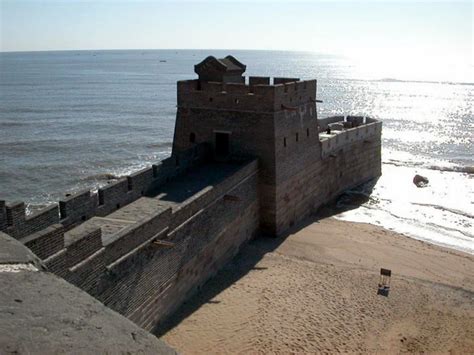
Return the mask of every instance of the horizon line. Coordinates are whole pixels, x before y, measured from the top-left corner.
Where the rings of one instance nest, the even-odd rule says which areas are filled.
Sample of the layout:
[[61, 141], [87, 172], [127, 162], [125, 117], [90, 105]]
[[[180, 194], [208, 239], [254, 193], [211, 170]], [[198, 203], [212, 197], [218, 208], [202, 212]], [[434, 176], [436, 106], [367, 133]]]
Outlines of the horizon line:
[[180, 50], [209, 51], [263, 51], [286, 52], [292, 52], [315, 53], [320, 54], [339, 55], [336, 53], [332, 52], [324, 52], [309, 50], [283, 49], [266, 49], [244, 48], [114, 48], [110, 49], [56, 49], [34, 50], [9, 50], [5, 51], [0, 49], [0, 53], [25, 53], [58, 52], [86, 51], [148, 51], [157, 50], [176, 51]]

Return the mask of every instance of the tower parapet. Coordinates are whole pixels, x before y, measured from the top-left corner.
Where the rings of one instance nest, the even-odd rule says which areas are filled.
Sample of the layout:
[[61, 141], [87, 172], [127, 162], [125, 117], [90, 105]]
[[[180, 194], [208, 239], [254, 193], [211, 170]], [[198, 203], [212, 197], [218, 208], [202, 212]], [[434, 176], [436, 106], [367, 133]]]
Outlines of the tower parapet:
[[284, 110], [293, 109], [300, 105], [308, 104], [314, 104], [316, 97], [316, 80], [311, 80], [299, 81], [299, 79], [294, 79], [274, 78], [274, 85], [269, 85], [270, 78], [262, 77], [249, 77], [249, 84], [242, 83], [208, 82], [197, 80], [178, 81], [178, 107], [187, 108], [200, 108], [218, 110], [273, 112]]

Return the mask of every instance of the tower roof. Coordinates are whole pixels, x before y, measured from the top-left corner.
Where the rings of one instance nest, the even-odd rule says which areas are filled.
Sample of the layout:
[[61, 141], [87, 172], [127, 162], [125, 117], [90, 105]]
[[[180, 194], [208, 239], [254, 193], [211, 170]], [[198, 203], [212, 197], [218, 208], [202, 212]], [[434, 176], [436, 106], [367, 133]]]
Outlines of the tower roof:
[[195, 73], [199, 75], [200, 79], [209, 80], [213, 78], [216, 78], [216, 81], [223, 81], [217, 79], [227, 75], [241, 75], [246, 69], [246, 65], [245, 65], [232, 56], [229, 55], [224, 58], [217, 59], [213, 56], [208, 56], [201, 62], [195, 65]]

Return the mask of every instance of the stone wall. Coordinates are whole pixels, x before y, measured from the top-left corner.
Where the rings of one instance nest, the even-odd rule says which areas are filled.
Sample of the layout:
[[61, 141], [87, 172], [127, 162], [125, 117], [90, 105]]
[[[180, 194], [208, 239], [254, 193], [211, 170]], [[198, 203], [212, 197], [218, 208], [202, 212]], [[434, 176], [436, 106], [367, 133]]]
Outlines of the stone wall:
[[65, 195], [58, 205], [51, 205], [30, 215], [26, 215], [26, 208], [24, 202], [7, 203], [0, 199], [0, 231], [19, 239], [41, 231], [55, 224], [61, 224], [68, 229], [94, 216], [104, 216], [136, 200], [151, 190], [175, 177], [186, 173], [191, 168], [209, 160], [209, 144], [196, 144], [180, 152], [174, 156], [166, 159], [157, 164], [110, 183], [94, 193], [88, 190]]
[[114, 236], [103, 241], [101, 229], [86, 223], [69, 230], [59, 223], [21, 239], [31, 249], [41, 258], [48, 269], [97, 298], [109, 307], [126, 316], [149, 331], [160, 321], [169, 315], [194, 291], [237, 253], [241, 245], [257, 232], [259, 220], [259, 208], [257, 183], [258, 167], [257, 160], [242, 165], [237, 171], [217, 184], [199, 192], [173, 209], [169, 208], [155, 211], [152, 216], [117, 232]]
[[241, 83], [203, 82], [196, 80], [178, 81], [178, 107], [185, 108], [196, 108], [218, 110], [222, 109], [233, 111], [273, 112], [282, 110], [282, 105], [289, 106], [296, 106], [310, 102], [314, 102], [316, 98], [316, 80], [299, 81], [297, 78], [274, 78], [274, 85], [267, 85], [267, 78], [250, 77], [248, 85]]
[[[102, 280], [101, 290], [96, 297], [109, 307], [124, 315], [147, 330], [151, 330], [169, 315], [187, 298], [237, 253], [242, 244], [253, 236], [258, 227], [257, 175], [255, 171], [220, 195], [176, 228], [160, 236], [173, 246], [158, 246], [151, 243], [138, 248], [134, 253], [108, 267], [109, 278]], [[232, 195], [232, 199], [225, 197]]]
[[230, 151], [233, 157], [240, 156], [259, 157], [259, 171], [260, 201], [262, 205], [261, 215], [264, 220], [267, 213], [271, 213], [272, 209], [267, 207], [274, 204], [274, 196], [267, 187], [273, 183], [275, 175], [274, 128], [273, 114], [268, 113], [246, 112], [192, 108], [178, 108], [173, 146], [173, 154], [188, 149], [192, 144], [189, 138], [192, 133], [196, 143], [209, 142], [213, 150], [215, 145], [215, 132], [230, 132]]
[[353, 128], [342, 130], [344, 131], [331, 131], [335, 134], [329, 138], [325, 138], [321, 139], [321, 153], [323, 158], [325, 158], [341, 149], [358, 141], [373, 140], [380, 140], [380, 138], [382, 127], [382, 122], [373, 122]]
[[345, 190], [356, 186], [381, 175], [381, 143], [380, 136], [375, 135], [372, 139], [362, 139], [346, 144], [322, 159], [308, 165], [303, 169], [294, 170], [293, 175], [277, 186], [276, 193], [276, 198], [279, 202], [277, 210], [277, 230], [282, 233], [294, 224], [302, 220], [310, 214], [316, 212], [320, 206], [334, 199]]

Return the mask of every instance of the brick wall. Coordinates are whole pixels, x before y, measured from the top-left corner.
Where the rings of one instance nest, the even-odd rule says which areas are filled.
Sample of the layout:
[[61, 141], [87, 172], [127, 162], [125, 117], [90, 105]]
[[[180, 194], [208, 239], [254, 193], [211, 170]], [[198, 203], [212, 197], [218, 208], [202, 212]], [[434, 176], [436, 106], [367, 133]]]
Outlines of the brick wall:
[[54, 224], [38, 232], [31, 234], [24, 238], [20, 239], [20, 241], [37, 255], [42, 260], [46, 259], [55, 254], [64, 248], [64, 226], [61, 224]]
[[[174, 311], [183, 301], [232, 257], [236, 254], [242, 244], [255, 234], [259, 225], [258, 168], [257, 160], [242, 165], [240, 169], [217, 184], [196, 194], [194, 198], [188, 199], [172, 213], [170, 208], [160, 211], [140, 223], [129, 226], [103, 242], [100, 228], [84, 224], [69, 230], [60, 223], [22, 239], [22, 241], [40, 256], [49, 270], [89, 293], [111, 308], [126, 316], [149, 331]], [[84, 193], [68, 200], [81, 206], [88, 203], [90, 196]], [[154, 240], [163, 240], [172, 243], [172, 247], [154, 244]], [[73, 205], [65, 204], [66, 212], [73, 216], [73, 211], [66, 210]]]
[[134, 201], [151, 190], [166, 182], [174, 177], [184, 174], [192, 167], [201, 164], [210, 158], [210, 149], [207, 143], [194, 145], [163, 161], [156, 165], [139, 171], [111, 183], [102, 188], [96, 194], [89, 191], [80, 191], [72, 194], [68, 194], [56, 204], [45, 207], [31, 215], [27, 215], [24, 202], [7, 203], [0, 199], [0, 230], [18, 239], [40, 231], [54, 224], [61, 223], [67, 230], [94, 216], [104, 216], [129, 203]]
[[269, 78], [249, 77], [249, 85], [241, 83], [205, 82], [196, 80], [178, 81], [178, 108], [195, 108], [215, 110], [223, 110], [245, 112], [275, 112], [282, 110], [282, 105], [291, 106], [296, 106], [310, 102], [314, 102], [316, 98], [316, 80], [299, 81], [297, 78], [274, 78], [274, 85], [268, 85]]
[[[258, 208], [256, 163], [243, 168], [247, 176], [239, 176], [239, 173], [222, 183], [232, 184], [227, 189], [215, 188], [221, 193], [207, 192], [215, 198], [211, 202], [203, 196], [200, 203], [204, 204], [189, 218], [167, 234], [166, 240], [175, 244], [171, 247], [160, 247], [151, 243], [139, 246], [133, 254], [108, 267], [111, 279], [106, 278], [102, 280], [102, 290], [97, 298], [113, 309], [125, 315], [145, 329], [150, 330], [173, 311], [179, 304], [203, 283], [237, 252], [240, 246], [254, 234], [258, 227]], [[233, 199], [226, 198], [231, 194]]]
[[290, 227], [318, 209], [323, 204], [329, 202], [345, 190], [359, 185], [364, 182], [381, 175], [381, 146], [380, 137], [371, 141], [360, 140], [346, 145], [341, 149], [333, 153], [329, 156], [317, 162], [307, 165], [305, 169], [295, 171], [293, 176], [280, 184], [276, 190], [276, 198], [279, 202], [277, 209], [277, 228], [282, 234]]
[[4, 232], [17, 239], [18, 239], [41, 230], [59, 222], [59, 210], [57, 205], [51, 205], [40, 210], [31, 215], [27, 216], [24, 202], [16, 202], [14, 203], [5, 203], [6, 221], [6, 228], [4, 228]]

